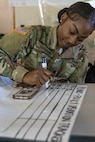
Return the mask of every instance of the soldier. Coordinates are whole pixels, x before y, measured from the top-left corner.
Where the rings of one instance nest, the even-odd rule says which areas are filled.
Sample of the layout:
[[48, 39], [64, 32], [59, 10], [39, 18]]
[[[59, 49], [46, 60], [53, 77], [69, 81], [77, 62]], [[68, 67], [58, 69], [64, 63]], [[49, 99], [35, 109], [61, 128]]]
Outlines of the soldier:
[[[61, 81], [68, 82], [79, 83], [84, 81], [84, 79], [88, 64], [88, 60], [85, 47], [81, 44], [83, 41], [85, 39], [92, 33], [95, 28], [95, 10], [90, 4], [83, 2], [76, 2], [76, 3], [72, 5], [64, 10], [59, 13], [60, 21], [58, 26], [54, 26], [54, 27], [38, 25], [30, 27], [30, 31], [29, 32], [25, 37], [21, 37], [20, 35], [15, 33], [15, 38], [13, 37], [14, 33], [8, 34], [3, 37], [0, 42], [0, 74], [4, 76], [6, 76], [15, 81], [19, 83], [24, 83], [30, 85], [36, 85], [39, 87], [43, 85], [46, 81], [50, 79], [52, 75], [57, 77], [63, 80]], [[42, 60], [45, 56], [48, 65], [48, 69], [45, 69], [41, 67]]]

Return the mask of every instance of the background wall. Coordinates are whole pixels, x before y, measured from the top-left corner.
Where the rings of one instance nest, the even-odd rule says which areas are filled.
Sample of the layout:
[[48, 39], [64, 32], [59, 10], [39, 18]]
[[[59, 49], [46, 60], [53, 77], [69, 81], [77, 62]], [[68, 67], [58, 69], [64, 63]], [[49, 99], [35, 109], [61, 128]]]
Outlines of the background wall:
[[9, 7], [9, 1], [7, 0], [0, 0], [0, 33], [6, 33], [10, 31], [13, 27], [13, 8], [11, 7]]
[[43, 15], [41, 15], [41, 12], [38, 6], [34, 6], [36, 7], [23, 7], [25, 8], [21, 7], [17, 7], [15, 10], [16, 16], [16, 26], [23, 24], [26, 25], [35, 25], [39, 24], [46, 25], [53, 25], [57, 24], [57, 12], [58, 12], [60, 8], [51, 6], [44, 7], [42, 10], [43, 14], [42, 12]]
[[[59, 2], [58, 0], [32, 0], [28, 0], [28, 3], [30, 1], [32, 2], [33, 1], [33, 5], [31, 6], [25, 6], [25, 3], [24, 3], [27, 0], [0, 0], [0, 33], [6, 34], [14, 28], [14, 26], [16, 27], [22, 25], [20, 24], [29, 25], [35, 25], [39, 24], [46, 25], [56, 25], [58, 23], [57, 14], [59, 10], [65, 7], [67, 7], [76, 2], [80, 0], [63, 0]], [[89, 38], [84, 41], [84, 43], [86, 46], [89, 53], [89, 61], [93, 63], [95, 60], [95, 32], [93, 32], [93, 33]], [[15, 7], [14, 12], [12, 7], [9, 6], [9, 1], [11, 1], [17, 3], [17, 1], [22, 2], [23, 2], [23, 3], [23, 6], [20, 5]], [[92, 1], [94, 2], [93, 4], [95, 5], [95, 0]], [[41, 3], [36, 3], [39, 1]]]
[[[15, 26], [18, 26], [22, 24], [27, 25], [43, 24], [48, 25], [53, 25], [57, 24], [57, 15], [58, 11], [62, 8], [67, 7], [75, 2], [79, 1], [77, 0], [61, 0], [59, 4], [59, 1], [57, 0], [0, 0], [0, 33], [6, 33], [10, 31], [14, 26], [14, 22], [15, 22]], [[11, 7], [15, 5], [15, 10], [13, 14], [13, 7]], [[12, 3], [9, 7], [10, 1]], [[34, 4], [32, 5], [31, 6], [31, 1]], [[28, 3], [29, 6], [25, 5]]]
[[[0, 33], [6, 33], [10, 31], [15, 25], [16, 27], [22, 24], [27, 25], [34, 25], [38, 24], [47, 25], [53, 25], [57, 24], [57, 14], [59, 10], [65, 7], [69, 7], [72, 4], [78, 1], [80, 0], [77, 0], [60, 0], [60, 4], [58, 0], [0, 0]], [[15, 7], [13, 13], [13, 6]], [[87, 1], [85, 0], [81, 0], [82, 1]]]
[[[33, 5], [31, 4], [33, 6], [29, 6], [27, 8], [27, 4], [28, 5], [27, 0], [25, 0], [24, 1], [24, 3], [21, 3], [21, 0], [17, 0], [19, 1], [19, 5], [18, 4], [16, 8], [15, 7], [16, 22], [16, 26], [23, 24], [28, 25], [38, 24], [47, 25], [53, 25], [57, 24], [57, 14], [59, 10], [65, 7], [67, 7], [74, 3], [75, 2], [79, 1], [77, 0], [61, 0], [59, 4], [59, 1], [57, 0], [35, 0], [35, 3]], [[23, 5], [23, 7], [19, 6], [21, 5]], [[16, 0], [14, 0], [15, 3]], [[26, 4], [26, 8], [25, 5], [25, 3]], [[25, 2], [26, 1], [26, 3]]]

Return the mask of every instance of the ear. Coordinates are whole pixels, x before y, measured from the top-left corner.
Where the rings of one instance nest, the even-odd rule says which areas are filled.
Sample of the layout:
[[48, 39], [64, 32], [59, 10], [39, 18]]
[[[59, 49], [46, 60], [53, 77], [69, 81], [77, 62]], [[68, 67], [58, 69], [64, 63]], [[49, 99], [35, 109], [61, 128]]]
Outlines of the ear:
[[68, 16], [66, 12], [62, 14], [60, 19], [60, 23], [63, 23], [67, 20]]

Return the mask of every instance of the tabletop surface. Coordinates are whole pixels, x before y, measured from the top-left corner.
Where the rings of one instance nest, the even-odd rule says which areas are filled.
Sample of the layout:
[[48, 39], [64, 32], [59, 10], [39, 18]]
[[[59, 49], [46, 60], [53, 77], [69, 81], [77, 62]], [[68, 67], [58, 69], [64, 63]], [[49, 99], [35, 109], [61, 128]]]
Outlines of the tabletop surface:
[[14, 82], [13, 82], [7, 78], [0, 77], [0, 138], [4, 139], [6, 138], [24, 140], [29, 140], [37, 142], [47, 141], [48, 142], [52, 141], [52, 140], [65, 142], [69, 141], [69, 139], [70, 135], [75, 136], [94, 136], [95, 132], [95, 126], [94, 128], [95, 122], [94, 124], [95, 108], [93, 111], [94, 105], [94, 101], [95, 97], [94, 93], [95, 85], [93, 84], [61, 84], [59, 83], [49, 87], [49, 89], [46, 89], [44, 85], [37, 94], [31, 99], [27, 100], [23, 100], [13, 99], [13, 94], [19, 91], [22, 88], [14, 88], [13, 86]]

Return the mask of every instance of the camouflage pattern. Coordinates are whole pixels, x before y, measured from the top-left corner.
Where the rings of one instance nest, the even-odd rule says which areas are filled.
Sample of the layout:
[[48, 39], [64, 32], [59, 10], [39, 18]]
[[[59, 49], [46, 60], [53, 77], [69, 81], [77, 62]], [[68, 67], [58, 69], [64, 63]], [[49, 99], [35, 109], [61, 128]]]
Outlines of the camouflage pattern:
[[[11, 77], [9, 78], [14, 79], [12, 75], [14, 70], [16, 70], [18, 66], [21, 66], [27, 69], [28, 70], [33, 70], [39, 67], [41, 67], [41, 64], [43, 57], [46, 57], [48, 64], [48, 69], [52, 71], [54, 75], [62, 79], [62, 81], [74, 82], [76, 83], [85, 81], [84, 80], [85, 74], [87, 69], [88, 61], [86, 51], [83, 45], [80, 45], [70, 48], [63, 50], [65, 49], [60, 49], [57, 45], [56, 31], [57, 27], [43, 26], [37, 25], [39, 26], [31, 26], [30, 28], [30, 32], [22, 43], [22, 46], [20, 42], [19, 50], [17, 47], [17, 51], [15, 48], [15, 55], [14, 53], [12, 54], [11, 50], [9, 50], [6, 45], [6, 48], [0, 44], [1, 48], [0, 49], [0, 74], [4, 76]], [[17, 40], [16, 42], [19, 44], [19, 43]]]

